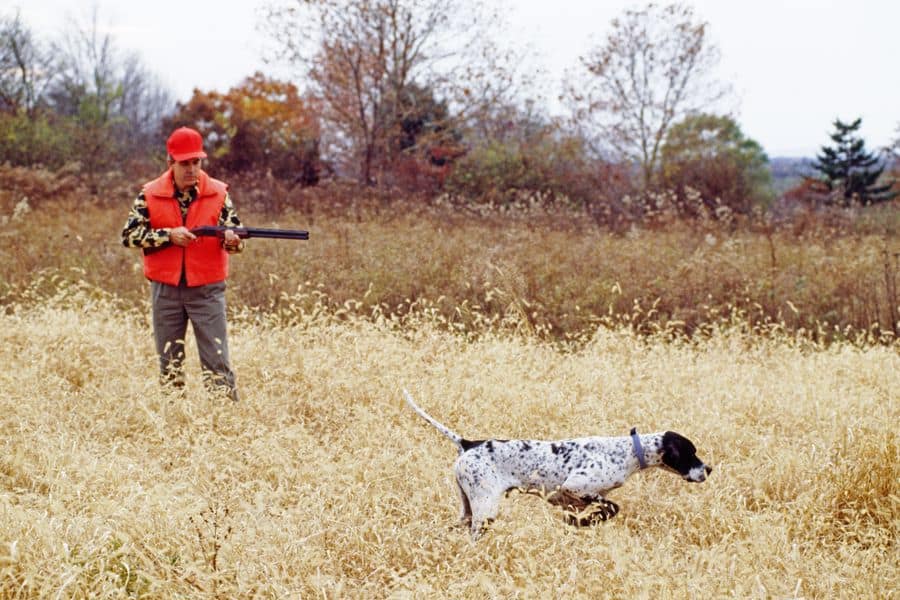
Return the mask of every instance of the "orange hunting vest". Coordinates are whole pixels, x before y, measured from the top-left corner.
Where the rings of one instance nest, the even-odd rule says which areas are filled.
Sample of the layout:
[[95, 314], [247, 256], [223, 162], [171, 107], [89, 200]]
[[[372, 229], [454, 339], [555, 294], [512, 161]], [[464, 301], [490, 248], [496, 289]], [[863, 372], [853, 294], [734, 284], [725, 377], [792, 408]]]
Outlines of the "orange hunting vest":
[[[224, 281], [228, 274], [228, 254], [217, 237], [199, 237], [186, 248], [174, 244], [152, 253], [144, 255], [144, 274], [148, 279], [176, 286], [180, 284], [183, 268], [188, 286], [192, 287]], [[158, 178], [145, 184], [143, 190], [149, 213], [151, 227], [155, 229], [185, 226], [189, 229], [205, 225], [218, 225], [227, 190], [227, 184], [210, 177], [204, 171], [200, 171], [197, 197], [189, 206], [185, 222], [182, 217], [178, 200], [174, 198], [175, 189], [171, 168]]]

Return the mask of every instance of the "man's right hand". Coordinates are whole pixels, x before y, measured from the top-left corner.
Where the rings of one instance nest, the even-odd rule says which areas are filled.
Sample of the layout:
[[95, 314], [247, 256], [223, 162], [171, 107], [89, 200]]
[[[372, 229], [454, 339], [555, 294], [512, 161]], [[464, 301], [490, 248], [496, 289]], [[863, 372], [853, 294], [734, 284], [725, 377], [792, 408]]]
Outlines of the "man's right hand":
[[197, 236], [184, 226], [169, 229], [170, 240], [174, 245], [185, 247], [189, 245]]

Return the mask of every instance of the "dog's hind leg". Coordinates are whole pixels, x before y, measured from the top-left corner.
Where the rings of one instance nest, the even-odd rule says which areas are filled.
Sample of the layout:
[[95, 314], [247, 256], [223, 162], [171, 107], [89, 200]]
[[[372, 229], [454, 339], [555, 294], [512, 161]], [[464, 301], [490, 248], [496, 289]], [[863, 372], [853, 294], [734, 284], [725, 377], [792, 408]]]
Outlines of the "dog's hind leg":
[[472, 511], [469, 499], [458, 480], [455, 481], [457, 491], [460, 499], [461, 506], [459, 519], [462, 524], [467, 527], [470, 526], [472, 519]]
[[500, 501], [504, 492], [491, 490], [486, 493], [483, 492], [475, 497], [470, 497], [470, 504], [472, 513], [471, 518], [471, 532], [473, 541], [478, 539], [486, 526], [498, 516]]

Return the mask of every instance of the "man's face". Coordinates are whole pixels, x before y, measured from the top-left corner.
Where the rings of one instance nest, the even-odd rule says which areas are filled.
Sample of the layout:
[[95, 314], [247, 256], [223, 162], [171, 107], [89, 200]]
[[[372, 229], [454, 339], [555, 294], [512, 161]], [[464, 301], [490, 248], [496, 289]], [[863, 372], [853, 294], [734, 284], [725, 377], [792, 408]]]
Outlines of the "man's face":
[[200, 157], [181, 161], [169, 161], [173, 171], [174, 180], [176, 187], [181, 190], [185, 190], [197, 184], [201, 165]]

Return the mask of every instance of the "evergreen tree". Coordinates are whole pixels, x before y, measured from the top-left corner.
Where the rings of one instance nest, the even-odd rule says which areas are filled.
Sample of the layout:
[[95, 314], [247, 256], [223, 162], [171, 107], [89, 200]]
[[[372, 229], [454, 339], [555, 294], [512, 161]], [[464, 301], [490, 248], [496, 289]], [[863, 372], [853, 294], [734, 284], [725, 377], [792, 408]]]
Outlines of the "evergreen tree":
[[848, 206], [857, 201], [864, 205], [888, 201], [896, 197], [897, 193], [891, 190], [896, 182], [877, 183], [885, 168], [883, 160], [865, 149], [865, 141], [855, 134], [861, 125], [861, 117], [848, 124], [836, 119], [834, 123], [835, 131], [829, 137], [835, 142], [835, 146], [823, 146], [812, 166], [824, 176], [823, 183], [828, 190], [829, 203], [838, 203], [844, 206]]

